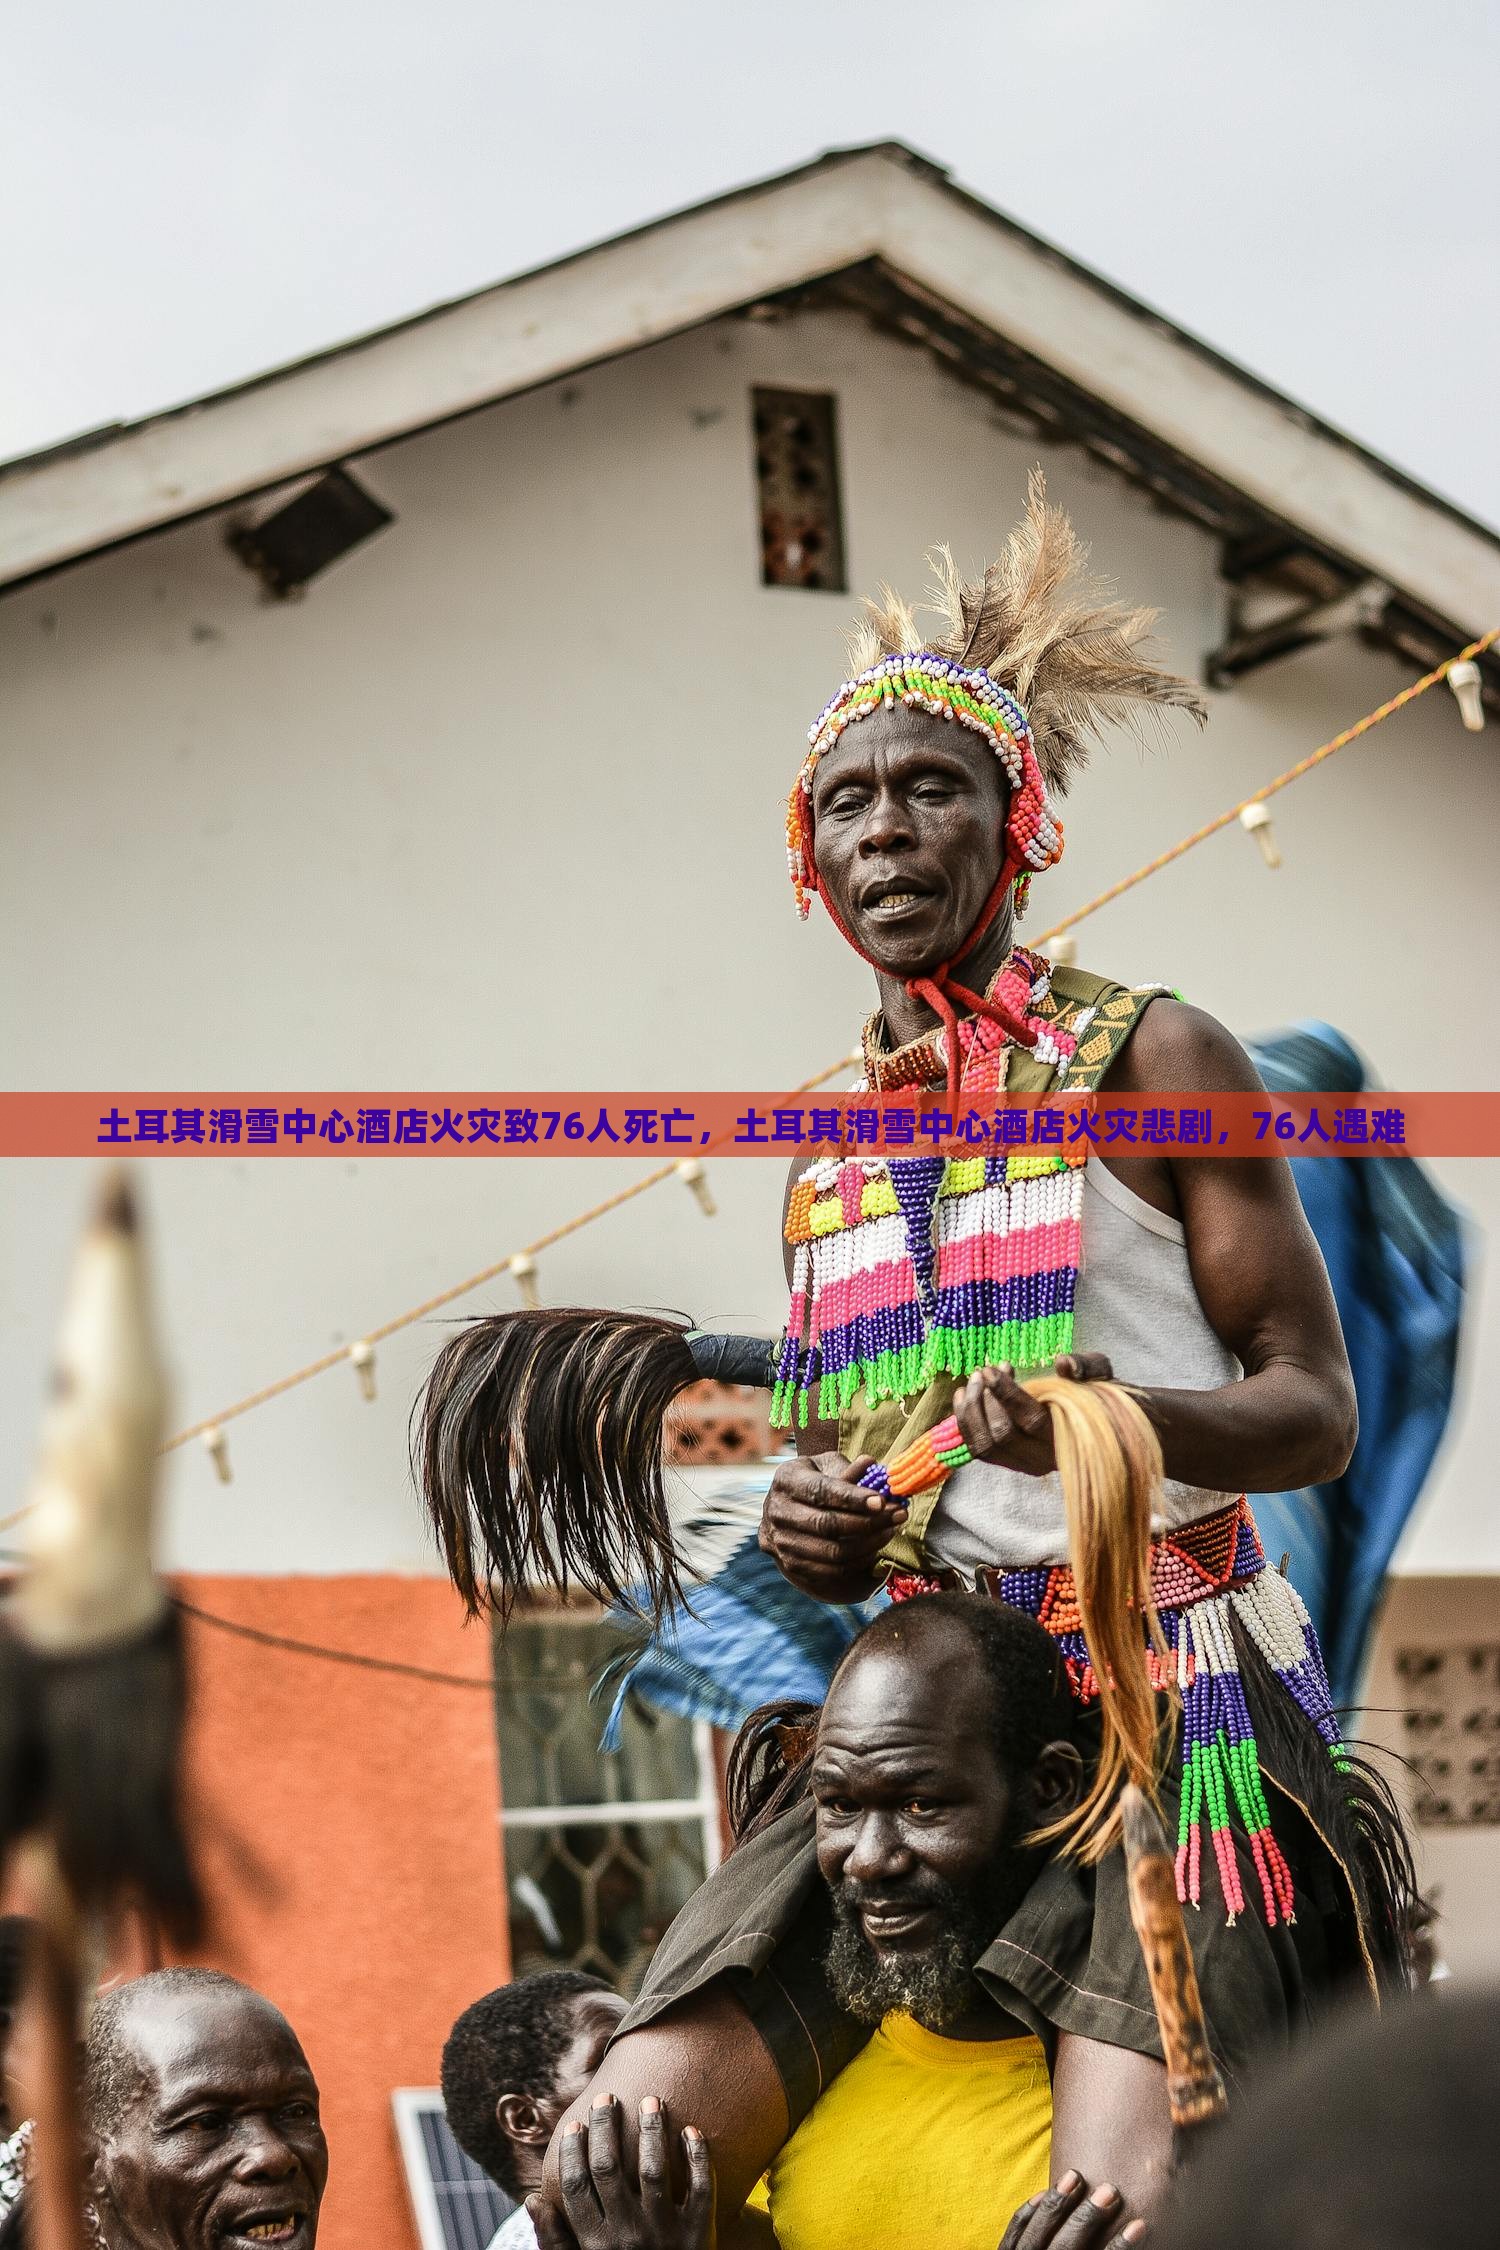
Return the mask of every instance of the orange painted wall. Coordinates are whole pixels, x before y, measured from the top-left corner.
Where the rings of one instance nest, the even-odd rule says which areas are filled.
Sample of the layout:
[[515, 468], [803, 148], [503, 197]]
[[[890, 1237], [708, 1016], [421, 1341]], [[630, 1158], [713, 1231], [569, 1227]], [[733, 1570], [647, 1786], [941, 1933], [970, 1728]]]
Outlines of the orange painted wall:
[[[442, 2041], [459, 2010], [509, 1974], [498, 1814], [498, 1772], [491, 1698], [485, 1690], [423, 1683], [257, 1645], [187, 1617], [193, 1691], [188, 1776], [215, 1929], [199, 1956], [265, 1991], [284, 2011], [301, 2038], [320, 2086], [332, 2161], [319, 2250], [413, 2250], [415, 2236], [391, 2120], [389, 2091], [400, 2084], [435, 2084]], [[459, 1603], [446, 1581], [398, 1577], [191, 1577], [175, 1581], [183, 1600], [259, 1629], [486, 1681], [490, 1647], [483, 1627], [464, 1628]]]

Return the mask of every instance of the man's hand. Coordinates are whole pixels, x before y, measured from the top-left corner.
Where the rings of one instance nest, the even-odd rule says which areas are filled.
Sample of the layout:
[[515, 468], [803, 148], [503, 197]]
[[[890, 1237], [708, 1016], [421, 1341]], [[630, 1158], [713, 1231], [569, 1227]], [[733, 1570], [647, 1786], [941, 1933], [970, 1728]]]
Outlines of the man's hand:
[[1068, 2172], [1056, 2186], [1031, 2199], [1018, 2210], [1007, 2229], [998, 2250], [1095, 2250], [1102, 2244], [1105, 2250], [1132, 2250], [1148, 2233], [1146, 2220], [1133, 2218], [1105, 2241], [1106, 2230], [1118, 2227], [1124, 2209], [1120, 2192], [1106, 2181], [1086, 2195], [1086, 2184], [1077, 2172]]
[[767, 1494], [759, 1536], [760, 1547], [772, 1556], [784, 1576], [801, 1590], [831, 1604], [867, 1600], [876, 1584], [876, 1559], [882, 1547], [907, 1518], [905, 1503], [859, 1488], [857, 1478], [872, 1464], [869, 1455], [850, 1461], [833, 1452], [784, 1462], [778, 1466]]
[[691, 2125], [681, 2133], [689, 2180], [683, 2203], [674, 2201], [670, 2177], [667, 2112], [654, 2095], [642, 2099], [639, 2121], [639, 2191], [629, 2179], [622, 2153], [619, 2109], [613, 2095], [596, 2096], [587, 2127], [575, 2120], [565, 2128], [560, 2150], [560, 2183], [567, 2226], [538, 2194], [526, 2200], [541, 2250], [715, 2250], [715, 2180], [707, 2140]]
[[[966, 1444], [975, 1459], [1039, 1477], [1056, 1470], [1051, 1411], [1018, 1383], [1009, 1364], [983, 1370], [958, 1388], [954, 1395], [953, 1410]], [[1058, 1357], [1054, 1372], [1067, 1379], [1079, 1381], [1111, 1381], [1112, 1365], [1104, 1354], [1090, 1353]]]

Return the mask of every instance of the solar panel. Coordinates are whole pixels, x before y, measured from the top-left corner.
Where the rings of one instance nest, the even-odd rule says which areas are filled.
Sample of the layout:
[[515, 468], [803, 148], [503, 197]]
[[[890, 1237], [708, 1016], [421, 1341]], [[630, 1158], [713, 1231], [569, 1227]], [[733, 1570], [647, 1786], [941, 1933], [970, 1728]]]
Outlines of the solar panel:
[[447, 2123], [439, 2089], [395, 2089], [391, 2098], [397, 2133], [422, 2250], [486, 2250], [495, 2230], [517, 2206], [459, 2147]]

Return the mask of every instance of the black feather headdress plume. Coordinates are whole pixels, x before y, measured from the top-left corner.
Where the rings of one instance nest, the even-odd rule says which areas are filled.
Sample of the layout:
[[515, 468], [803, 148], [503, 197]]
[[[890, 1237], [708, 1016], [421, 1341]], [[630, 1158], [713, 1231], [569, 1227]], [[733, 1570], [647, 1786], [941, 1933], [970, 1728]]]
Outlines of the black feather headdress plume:
[[[413, 1410], [412, 1470], [451, 1576], [471, 1615], [490, 1607], [504, 1618], [527, 1583], [573, 1588], [661, 1617], [682, 1596], [664, 1483], [664, 1418], [678, 1394], [702, 1375], [685, 1323], [665, 1318], [580, 1308], [542, 1308], [477, 1319], [456, 1332], [443, 1346]], [[766, 1345], [751, 1346], [765, 1367]]]

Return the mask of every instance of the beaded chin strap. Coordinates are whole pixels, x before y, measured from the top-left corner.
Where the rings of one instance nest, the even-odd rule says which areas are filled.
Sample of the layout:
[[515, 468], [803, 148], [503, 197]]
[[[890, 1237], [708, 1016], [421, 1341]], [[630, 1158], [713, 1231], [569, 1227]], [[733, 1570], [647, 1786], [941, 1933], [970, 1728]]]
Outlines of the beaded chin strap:
[[[996, 1022], [1016, 1044], [1031, 1047], [1035, 1032], [996, 995], [977, 994], [954, 979], [952, 966], [971, 952], [994, 920], [1014, 884], [1016, 913], [1023, 911], [1031, 875], [1054, 865], [1063, 850], [1063, 830], [1050, 808], [1027, 717], [1020, 703], [984, 670], [923, 650], [890, 655], [842, 686], [809, 731], [810, 748], [789, 798], [787, 820], [788, 862], [799, 916], [806, 919], [812, 894], [821, 890], [815, 862], [812, 790], [817, 764], [850, 724], [897, 703], [962, 726], [984, 738], [1001, 762], [1012, 792], [1005, 827], [1006, 848], [1000, 874], [976, 922], [955, 954], [926, 975], [907, 980], [907, 992], [926, 1001], [940, 1018], [946, 1035], [949, 1101], [958, 1100], [960, 1060], [956, 1031], [958, 1007]], [[823, 891], [824, 904], [839, 931], [860, 956], [875, 966]]]

